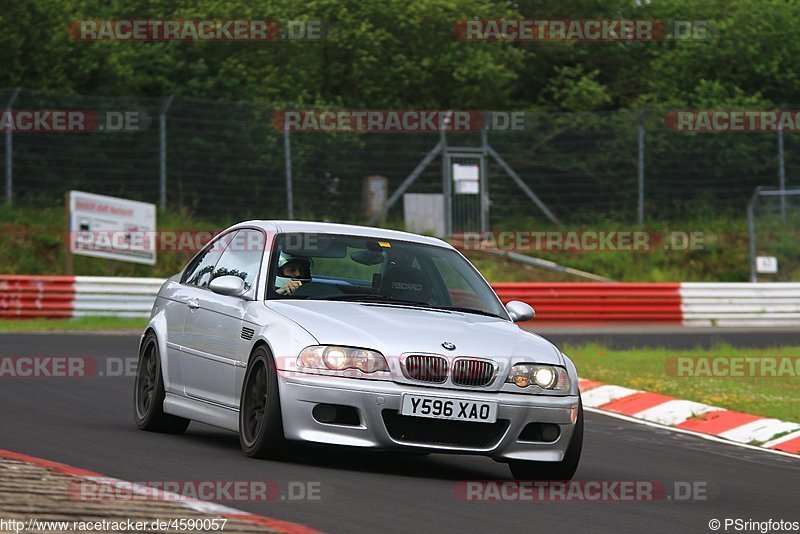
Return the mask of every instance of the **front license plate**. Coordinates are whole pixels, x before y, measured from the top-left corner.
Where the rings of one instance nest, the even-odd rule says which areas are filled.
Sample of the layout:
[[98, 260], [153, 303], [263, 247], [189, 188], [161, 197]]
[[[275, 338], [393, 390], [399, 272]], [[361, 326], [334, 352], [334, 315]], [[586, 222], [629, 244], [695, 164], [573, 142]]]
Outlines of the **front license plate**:
[[400, 414], [410, 416], [488, 423], [495, 423], [497, 416], [497, 403], [444, 398], [440, 397], [431, 397], [408, 394], [403, 394]]

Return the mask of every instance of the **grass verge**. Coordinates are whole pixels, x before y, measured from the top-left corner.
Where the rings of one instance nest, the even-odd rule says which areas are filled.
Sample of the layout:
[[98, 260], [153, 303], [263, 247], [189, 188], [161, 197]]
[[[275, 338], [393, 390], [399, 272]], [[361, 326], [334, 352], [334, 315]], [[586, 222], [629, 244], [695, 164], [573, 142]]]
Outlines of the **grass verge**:
[[99, 331], [132, 330], [142, 331], [147, 324], [148, 318], [92, 317], [81, 317], [83, 318], [61, 319], [0, 320], [0, 332], [24, 332], [47, 331]]
[[[591, 241], [586, 252], [572, 250], [552, 251], [542, 245], [543, 250], [522, 252], [569, 267], [601, 275], [617, 281], [657, 282], [696, 281], [745, 281], [749, 280], [748, 237], [746, 221], [740, 213], [697, 218], [680, 222], [650, 221], [646, 227], [652, 240], [645, 249], [636, 251], [592, 250]], [[60, 275], [64, 273], [66, 243], [64, 207], [58, 205], [45, 208], [0, 206], [0, 274]], [[178, 272], [194, 254], [164, 250], [158, 253], [157, 265], [152, 266], [81, 256], [74, 256], [74, 271], [77, 275], [166, 277]], [[473, 250], [467, 254], [488, 280], [495, 282], [532, 281], [577, 281], [577, 277], [535, 268], [492, 255]], [[798, 236], [797, 225], [793, 222], [781, 230], [767, 228], [771, 233], [760, 238], [760, 244], [768, 247], [758, 254], [778, 257], [781, 271], [779, 280], [794, 280], [800, 278], [800, 254], [796, 245]], [[532, 231], [562, 230], [587, 231], [603, 234], [618, 230], [626, 232], [640, 229], [627, 223], [604, 220], [590, 224], [574, 224], [564, 228], [548, 226], [528, 216], [497, 223], [494, 232], [520, 231], [527, 235]], [[238, 221], [231, 218], [213, 221], [199, 219], [187, 209], [171, 209], [158, 211], [158, 230], [192, 230], [219, 231]], [[697, 248], [686, 249], [687, 243], [675, 243], [674, 235], [685, 236], [699, 234]], [[393, 220], [386, 223], [386, 227], [403, 229], [402, 221]], [[772, 281], [768, 274], [763, 281]]]
[[696, 349], [685, 351], [663, 348], [623, 350], [613, 350], [598, 344], [581, 345], [565, 345], [560, 348], [572, 358], [578, 369], [580, 376], [607, 383], [653, 392], [747, 413], [789, 421], [800, 422], [800, 376], [761, 377], [689, 377], [675, 376], [674, 367], [668, 360], [677, 356], [704, 357], [800, 357], [800, 345], [766, 349], [736, 348], [723, 344], [711, 349]]

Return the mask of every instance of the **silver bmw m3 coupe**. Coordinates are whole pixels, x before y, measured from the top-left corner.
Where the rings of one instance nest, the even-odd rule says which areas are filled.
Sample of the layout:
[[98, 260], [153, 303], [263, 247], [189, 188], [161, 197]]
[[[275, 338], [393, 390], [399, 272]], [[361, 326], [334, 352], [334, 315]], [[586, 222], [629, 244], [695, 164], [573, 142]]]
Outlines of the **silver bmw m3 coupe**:
[[515, 325], [534, 316], [533, 308], [519, 301], [503, 305], [486, 281], [464, 256], [442, 240], [396, 231], [346, 225], [291, 221], [250, 221], [228, 227], [160, 288], [141, 341], [134, 399], [136, 425], [143, 430], [181, 433], [193, 420], [238, 432], [243, 453], [258, 458], [291, 458], [291, 441], [431, 453], [480, 454], [508, 464], [514, 477], [521, 479], [568, 480], [575, 474], [582, 450], [583, 416], [576, 369], [570, 359], [548, 341]]

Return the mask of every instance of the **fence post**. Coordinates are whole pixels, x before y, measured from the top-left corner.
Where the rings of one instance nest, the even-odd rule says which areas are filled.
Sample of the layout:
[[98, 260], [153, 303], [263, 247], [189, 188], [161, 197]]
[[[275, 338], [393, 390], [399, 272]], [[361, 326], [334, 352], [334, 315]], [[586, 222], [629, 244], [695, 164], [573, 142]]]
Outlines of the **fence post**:
[[481, 231], [486, 233], [489, 229], [489, 211], [490, 207], [489, 188], [489, 181], [487, 159], [489, 157], [488, 152], [489, 143], [488, 142], [488, 133], [485, 125], [481, 130], [481, 144], [482, 156], [480, 162], [480, 197], [481, 213]]
[[175, 95], [171, 95], [167, 99], [162, 108], [159, 117], [159, 139], [160, 147], [159, 151], [160, 167], [160, 184], [159, 205], [162, 209], [166, 209], [167, 199], [167, 169], [166, 162], [167, 154], [166, 137], [167, 133], [166, 114], [172, 103]]
[[748, 203], [747, 208], [748, 245], [750, 273], [750, 282], [756, 283], [758, 280], [756, 269], [756, 245], [754, 213], [754, 208], [760, 193], [761, 188], [757, 187]]
[[[784, 151], [784, 139], [783, 128], [779, 123], [778, 132], [778, 148], [779, 170], [779, 188], [781, 192], [785, 192], [786, 181]], [[782, 194], [780, 200], [780, 211], [782, 220], [785, 220], [786, 214], [786, 198], [785, 194]], [[779, 108], [782, 111], [784, 107], [783, 103]]]
[[644, 200], [645, 176], [644, 159], [645, 145], [644, 147], [645, 135], [644, 118], [647, 110], [645, 109], [640, 114], [638, 128], [638, 216], [637, 218], [639, 226], [643, 226], [644, 222]]
[[441, 124], [440, 137], [440, 142], [442, 157], [442, 173], [445, 216], [445, 222], [444, 226], [445, 232], [445, 236], [449, 237], [452, 233], [452, 180], [450, 164], [447, 151], [447, 144], [446, 129], [451, 126], [452, 116], [452, 110], [446, 112], [446, 115]]
[[293, 192], [293, 183], [291, 159], [291, 150], [290, 133], [285, 120], [284, 123], [284, 147], [285, 165], [287, 216], [289, 220], [294, 220]]
[[[9, 206], [12, 205], [13, 199], [13, 171], [12, 132], [12, 128], [5, 131], [5, 198], [6, 202]], [[6, 112], [10, 114], [12, 111], [12, 107], [17, 98], [20, 88], [16, 86], [6, 106]]]

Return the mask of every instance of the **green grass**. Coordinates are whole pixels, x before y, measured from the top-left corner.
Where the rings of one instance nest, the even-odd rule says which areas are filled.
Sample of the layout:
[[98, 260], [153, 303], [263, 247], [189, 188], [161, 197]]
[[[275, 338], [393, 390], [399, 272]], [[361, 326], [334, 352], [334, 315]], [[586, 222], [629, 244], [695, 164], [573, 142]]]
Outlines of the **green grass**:
[[[65, 224], [65, 211], [62, 206], [36, 209], [0, 205], [0, 274], [65, 275], [65, 254], [67, 239]], [[167, 277], [179, 271], [194, 254], [190, 252], [159, 252], [154, 266], [82, 256], [74, 256], [74, 274], [96, 276]], [[157, 216], [158, 230], [203, 230], [220, 231], [229, 225], [198, 220], [185, 211], [177, 210], [159, 210]]]
[[800, 345], [765, 349], [737, 348], [722, 344], [710, 350], [698, 349], [681, 351], [663, 348], [623, 350], [613, 350], [598, 344], [582, 345], [565, 345], [560, 348], [573, 359], [581, 377], [616, 385], [658, 393], [742, 412], [790, 421], [800, 422], [800, 376], [768, 377], [718, 377], [714, 378], [698, 377], [677, 377], [667, 371], [667, 358], [678, 356], [728, 357], [737, 356], [785, 356], [800, 357]]
[[573, 282], [582, 280], [572, 275], [538, 268], [517, 262], [498, 255], [475, 252], [467, 252], [465, 255], [489, 282]]
[[[569, 267], [603, 276], [616, 281], [641, 282], [718, 281], [745, 281], [749, 280], [748, 241], [746, 218], [742, 215], [710, 215], [706, 217], [689, 219], [682, 221], [648, 221], [640, 228], [634, 224], [609, 219], [586, 224], [571, 224], [561, 228], [528, 219], [521, 219], [496, 225], [492, 232], [510, 231], [533, 232], [558, 230], [604, 232], [621, 231], [628, 232], [642, 230], [650, 234], [649, 246], [645, 250], [629, 251], [600, 250], [596, 251], [518, 251]], [[506, 270], [488, 278], [493, 281], [516, 281], [517, 271]], [[695, 244], [700, 245], [697, 250], [686, 250], [680, 236], [698, 234]], [[563, 279], [575, 281], [575, 277], [551, 273], [544, 281]], [[498, 261], [488, 254], [475, 253], [469, 256], [482, 256], [491, 261]], [[785, 271], [782, 266], [782, 272], [790, 278], [797, 274], [792, 271]]]
[[0, 320], [0, 332], [23, 332], [46, 331], [104, 331], [129, 330], [142, 331], [148, 322], [147, 318], [88, 317], [83, 318], [61, 319], [42, 319], [18, 320]]
[[[678, 222], [649, 221], [643, 229], [659, 235], [669, 232], [704, 232], [703, 250], [664, 250], [661, 242], [648, 251], [630, 252], [613, 251], [561, 252], [536, 251], [531, 255], [619, 281], [663, 282], [668, 281], [748, 281], [749, 273], [746, 221], [742, 215], [715, 215]], [[48, 208], [12, 207], [0, 205], [0, 274], [25, 274], [56, 275], [65, 274], [65, 214], [63, 206], [57, 205]], [[142, 265], [81, 256], [74, 256], [75, 275], [166, 277], [178, 272], [190, 258], [190, 253], [160, 252], [156, 266]], [[576, 277], [530, 267], [490, 254], [469, 251], [468, 256], [490, 282], [526, 281], [578, 281]], [[210, 221], [197, 219], [189, 210], [158, 210], [158, 229], [191, 230], [220, 230], [238, 221], [231, 219]], [[516, 230], [525, 232], [555, 230], [552, 225], [530, 217], [520, 217], [497, 224], [492, 231]], [[588, 224], [570, 224], [564, 230], [612, 231], [638, 229], [629, 222], [616, 221], [609, 218]], [[794, 257], [775, 249], [768, 252], [778, 255], [781, 262], [782, 279], [796, 279], [800, 274], [800, 259], [796, 264], [789, 260]], [[786, 237], [775, 237], [769, 242], [790, 249], [797, 241], [794, 233]], [[385, 227], [403, 229], [403, 221], [391, 220], [386, 222]]]

